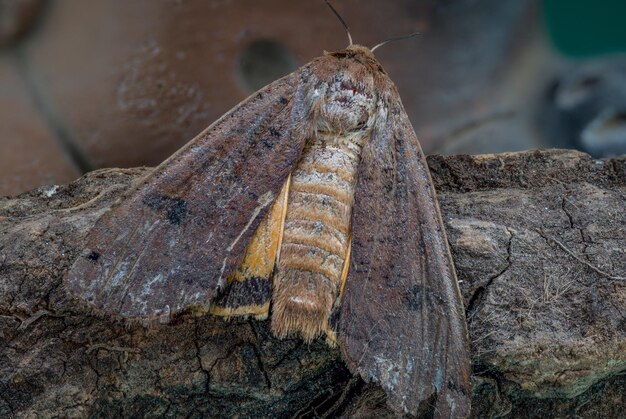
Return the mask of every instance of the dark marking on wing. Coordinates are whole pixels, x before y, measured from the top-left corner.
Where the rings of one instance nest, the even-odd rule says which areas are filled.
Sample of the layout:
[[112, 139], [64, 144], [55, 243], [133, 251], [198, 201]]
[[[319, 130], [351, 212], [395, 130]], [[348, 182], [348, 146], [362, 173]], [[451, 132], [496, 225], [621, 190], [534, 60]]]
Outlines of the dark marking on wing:
[[182, 220], [187, 216], [188, 210], [186, 201], [182, 198], [159, 194], [152, 195], [149, 195], [144, 198], [144, 203], [150, 208], [155, 211], [164, 211], [167, 219], [172, 225], [180, 225]]
[[410, 311], [415, 311], [420, 310], [421, 306], [422, 306], [421, 302], [423, 293], [422, 286], [417, 284], [412, 284], [408, 289], [406, 293], [406, 303]]
[[425, 300], [429, 300], [425, 303], [431, 306], [435, 306], [439, 304], [445, 304], [445, 302], [436, 290], [431, 287], [424, 286], [419, 284], [411, 284], [406, 290], [405, 299], [408, 309], [414, 311], [420, 311]]
[[280, 137], [280, 131], [279, 131], [274, 127], [270, 127], [269, 130], [270, 134], [274, 137]]
[[261, 306], [269, 301], [271, 297], [271, 278], [250, 277], [243, 281], [231, 281], [215, 300], [214, 305], [221, 307], [225, 307], [235, 309], [246, 306]]

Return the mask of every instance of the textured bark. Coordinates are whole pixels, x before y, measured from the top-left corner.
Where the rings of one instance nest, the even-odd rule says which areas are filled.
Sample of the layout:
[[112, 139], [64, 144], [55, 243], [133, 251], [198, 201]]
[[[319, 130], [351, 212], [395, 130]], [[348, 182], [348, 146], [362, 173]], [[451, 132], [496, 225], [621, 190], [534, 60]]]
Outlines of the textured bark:
[[[62, 286], [64, 274], [82, 249], [86, 235], [97, 219], [126, 188], [149, 169], [113, 169], [93, 172], [67, 186], [41, 188], [18, 197], [0, 199], [0, 417], [77, 417], [148, 416], [157, 417], [266, 416], [390, 416], [382, 390], [351, 377], [337, 351], [318, 341], [307, 345], [298, 340], [277, 340], [271, 336], [267, 321], [229, 320], [181, 313], [171, 324], [140, 325], [94, 314], [84, 303], [68, 297]], [[552, 150], [546, 151], [474, 156], [433, 157], [429, 159], [466, 305], [474, 364], [474, 417], [512, 417], [544, 416], [619, 417], [626, 402], [626, 159], [596, 160], [575, 151]]]

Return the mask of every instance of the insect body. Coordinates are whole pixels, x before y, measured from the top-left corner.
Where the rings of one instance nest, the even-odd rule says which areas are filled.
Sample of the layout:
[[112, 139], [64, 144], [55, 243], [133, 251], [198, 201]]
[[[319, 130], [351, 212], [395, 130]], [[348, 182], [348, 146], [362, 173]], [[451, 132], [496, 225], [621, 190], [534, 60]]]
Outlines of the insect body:
[[301, 161], [292, 175], [279, 263], [274, 279], [272, 327], [277, 335], [282, 337], [297, 331], [308, 341], [322, 332], [334, 337], [327, 321], [346, 277], [350, 242], [350, 221], [358, 164], [362, 145], [366, 140], [369, 133], [365, 130], [354, 135], [343, 135], [339, 133], [318, 132], [314, 142], [305, 148]]
[[[385, 388], [390, 406], [398, 412], [416, 413], [419, 403], [437, 394], [436, 411], [437, 417], [460, 417], [468, 414], [471, 388], [467, 334], [462, 303], [435, 194], [423, 154], [393, 83], [368, 48], [353, 44], [344, 50], [328, 53], [250, 96], [153, 171], [97, 222], [87, 241], [87, 248], [68, 273], [67, 288], [105, 312], [132, 318], [148, 318], [179, 312], [193, 306], [224, 316], [244, 315], [271, 316], [275, 335], [298, 334], [309, 341], [321, 333], [338, 343], [351, 370]], [[329, 326], [328, 320], [334, 313], [339, 321]]]

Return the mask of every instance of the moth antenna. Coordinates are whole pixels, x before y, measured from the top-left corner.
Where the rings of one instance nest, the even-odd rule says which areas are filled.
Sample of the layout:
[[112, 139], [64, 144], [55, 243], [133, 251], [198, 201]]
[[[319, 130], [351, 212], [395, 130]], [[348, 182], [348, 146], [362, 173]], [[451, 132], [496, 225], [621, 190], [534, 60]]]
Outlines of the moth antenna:
[[338, 12], [332, 5], [328, 0], [324, 0], [328, 6], [339, 20], [345, 29], [348, 37], [349, 42], [349, 46], [353, 45], [353, 43], [351, 35], [349, 31], [349, 27], [348, 26], [342, 17]]
[[371, 48], [370, 50], [373, 52], [376, 49], [390, 42], [408, 39], [416, 36], [420, 34], [419, 32], [415, 32], [408, 35], [400, 36], [387, 39]]

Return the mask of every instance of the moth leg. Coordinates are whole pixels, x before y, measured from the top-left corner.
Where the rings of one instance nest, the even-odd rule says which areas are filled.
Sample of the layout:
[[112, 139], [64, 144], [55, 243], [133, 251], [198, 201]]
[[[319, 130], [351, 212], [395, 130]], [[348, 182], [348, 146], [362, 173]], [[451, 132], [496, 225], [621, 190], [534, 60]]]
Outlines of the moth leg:
[[[348, 246], [345, 257], [344, 264], [340, 280], [340, 287], [339, 296], [335, 302], [333, 310], [337, 315], [338, 313], [346, 282], [349, 270], [350, 263], [351, 249], [351, 233], [348, 240]], [[335, 327], [329, 319], [329, 323], [326, 332], [325, 330], [326, 338], [326, 342], [329, 346], [333, 347], [337, 346], [337, 337]], [[331, 316], [331, 318], [336, 318], [336, 316]]]
[[262, 320], [267, 318], [269, 313], [271, 294], [271, 279], [275, 264], [279, 256], [283, 233], [287, 199], [290, 179], [288, 178], [271, 208], [260, 224], [251, 240], [246, 248], [241, 265], [228, 277], [227, 285], [209, 309], [211, 314], [229, 318], [235, 316], [253, 316], [257, 319]]
[[351, 252], [352, 236], [351, 233], [348, 240], [348, 246], [345, 259], [341, 277], [339, 299], [338, 301], [340, 301], [343, 295], [346, 282], [349, 270]]
[[280, 260], [280, 255], [284, 233], [285, 222], [287, 213], [288, 204], [289, 191], [291, 184], [291, 173], [287, 179], [285, 183], [277, 200], [282, 202], [281, 206], [280, 221], [279, 238], [277, 246], [277, 252], [275, 260], [277, 264]]

